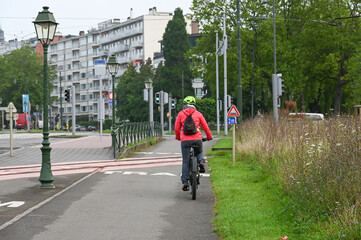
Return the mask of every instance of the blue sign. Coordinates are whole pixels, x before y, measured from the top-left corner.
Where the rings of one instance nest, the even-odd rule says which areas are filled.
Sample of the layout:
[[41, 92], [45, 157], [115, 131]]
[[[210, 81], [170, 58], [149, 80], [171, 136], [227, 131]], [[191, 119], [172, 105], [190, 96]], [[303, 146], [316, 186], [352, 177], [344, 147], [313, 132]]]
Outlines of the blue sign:
[[106, 63], [106, 61], [104, 60], [94, 60], [94, 65], [105, 65]]
[[236, 124], [236, 118], [235, 117], [231, 117], [227, 119], [228, 121], [228, 123], [229, 125]]
[[28, 112], [29, 100], [29, 94], [23, 94], [22, 97], [23, 108], [23, 112], [26, 113]]
[[[113, 101], [108, 101], [108, 105], [112, 105], [113, 103]], [[115, 105], [117, 105], [117, 101], [115, 99]]]

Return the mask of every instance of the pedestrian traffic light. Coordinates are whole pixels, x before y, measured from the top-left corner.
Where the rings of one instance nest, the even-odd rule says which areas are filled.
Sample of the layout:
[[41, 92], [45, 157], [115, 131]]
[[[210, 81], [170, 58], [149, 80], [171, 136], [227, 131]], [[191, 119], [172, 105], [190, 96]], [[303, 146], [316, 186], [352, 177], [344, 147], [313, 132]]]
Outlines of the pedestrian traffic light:
[[70, 91], [71, 90], [67, 89], [65, 91], [65, 100], [66, 102], [70, 102]]
[[283, 96], [281, 95], [285, 92], [284, 89], [284, 79], [280, 78], [282, 77], [282, 74], [277, 74], [277, 95], [279, 96]]
[[174, 99], [172, 99], [171, 104], [171, 109], [175, 109], [176, 105], [176, 100]]
[[155, 95], [155, 102], [156, 104], [160, 104], [160, 92], [156, 92]]

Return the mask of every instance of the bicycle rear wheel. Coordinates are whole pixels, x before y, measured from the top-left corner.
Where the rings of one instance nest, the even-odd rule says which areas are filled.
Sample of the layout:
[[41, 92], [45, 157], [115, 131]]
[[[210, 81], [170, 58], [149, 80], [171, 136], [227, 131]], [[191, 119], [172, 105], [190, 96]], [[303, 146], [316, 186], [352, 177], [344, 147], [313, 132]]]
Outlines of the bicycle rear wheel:
[[191, 187], [192, 199], [194, 200], [196, 199], [197, 185], [198, 185], [197, 182], [197, 177], [195, 173], [193, 173], [190, 180], [191, 180]]
[[191, 186], [192, 199], [194, 200], [196, 199], [196, 195], [198, 186], [198, 181], [197, 177], [198, 167], [197, 159], [196, 157], [192, 157], [191, 162], [192, 160], [191, 178], [190, 176]]

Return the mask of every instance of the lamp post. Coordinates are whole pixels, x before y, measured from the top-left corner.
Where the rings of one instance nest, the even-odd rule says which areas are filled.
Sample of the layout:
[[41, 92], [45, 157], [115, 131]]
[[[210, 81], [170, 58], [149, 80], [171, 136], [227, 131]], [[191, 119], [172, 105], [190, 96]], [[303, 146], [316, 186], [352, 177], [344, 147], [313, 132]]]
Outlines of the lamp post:
[[149, 103], [149, 120], [151, 128], [151, 133], [153, 137], [153, 92], [152, 81], [149, 77], [145, 82], [145, 88], [148, 89]]
[[43, 47], [44, 59], [44, 68], [43, 91], [43, 110], [44, 114], [43, 123], [43, 139], [41, 151], [42, 151], [42, 162], [41, 171], [39, 179], [40, 183], [39, 188], [54, 188], [53, 182], [54, 178], [51, 171], [50, 154], [51, 150], [49, 138], [48, 119], [48, 86], [47, 71], [48, 67], [47, 58], [48, 47], [50, 43], [53, 39], [55, 34], [58, 23], [56, 22], [54, 17], [52, 13], [48, 11], [49, 7], [44, 6], [42, 12], [39, 12], [34, 24], [37, 36]]
[[118, 63], [115, 55], [113, 53], [109, 59], [107, 63], [107, 68], [109, 72], [112, 76], [112, 102], [113, 100], [112, 107], [112, 145], [115, 152], [115, 131], [114, 133], [115, 125], [115, 97], [114, 99], [115, 93], [115, 75], [117, 74], [119, 67], [119, 63]]

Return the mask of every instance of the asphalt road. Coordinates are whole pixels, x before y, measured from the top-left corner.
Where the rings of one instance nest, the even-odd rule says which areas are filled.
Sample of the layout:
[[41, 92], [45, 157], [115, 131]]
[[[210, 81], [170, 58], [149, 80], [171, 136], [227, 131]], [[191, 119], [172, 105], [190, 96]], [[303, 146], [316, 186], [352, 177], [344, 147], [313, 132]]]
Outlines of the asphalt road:
[[[201, 184], [197, 193], [197, 200], [191, 200], [191, 193], [181, 191], [181, 183], [180, 179], [181, 165], [156, 166], [126, 169], [116, 171], [96, 172], [84, 176], [80, 181], [49, 201], [42, 201], [29, 213], [0, 231], [0, 240], [20, 239], [25, 240], [39, 240], [51, 238], [55, 240], [92, 239], [96, 240], [103, 239], [203, 239], [211, 240], [219, 238], [212, 231], [211, 222], [214, 216], [212, 210], [213, 205], [215, 201], [211, 191], [209, 176], [201, 177]], [[144, 157], [150, 159], [155, 156], [168, 156], [180, 154], [180, 143], [168, 136], [167, 140], [142, 152], [138, 153], [131, 157]], [[37, 179], [26, 179], [26, 188], [18, 191], [13, 190], [13, 197], [17, 199], [36, 193], [38, 198], [42, 194], [46, 195], [46, 190], [35, 190], [34, 186], [38, 185]], [[205, 150], [209, 149], [213, 143], [205, 142]], [[17, 184], [21, 184], [21, 180], [10, 180]], [[63, 180], [67, 180], [66, 176], [62, 176]]]

